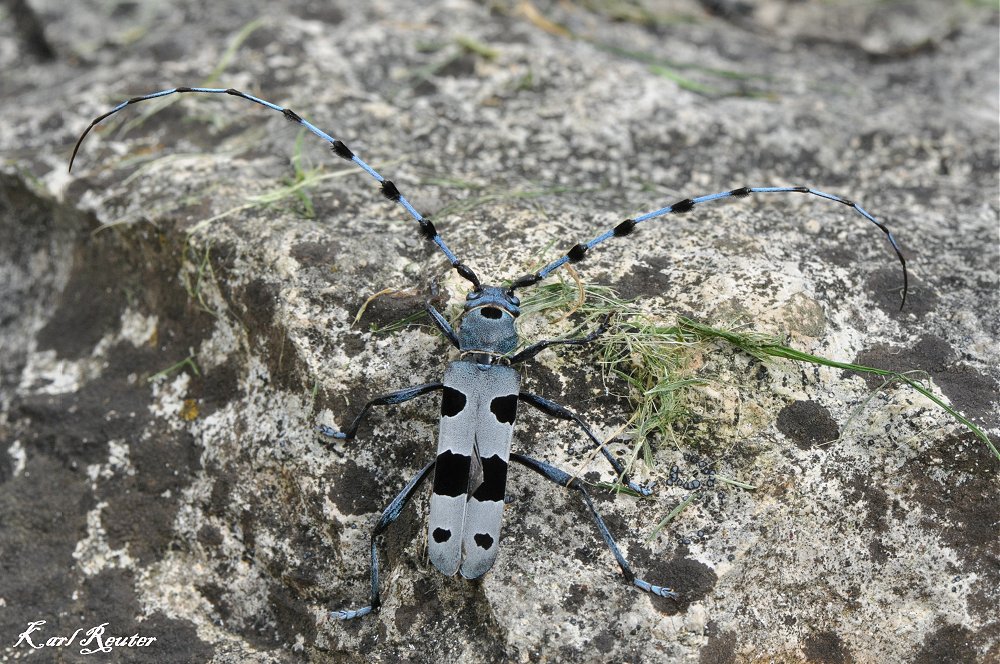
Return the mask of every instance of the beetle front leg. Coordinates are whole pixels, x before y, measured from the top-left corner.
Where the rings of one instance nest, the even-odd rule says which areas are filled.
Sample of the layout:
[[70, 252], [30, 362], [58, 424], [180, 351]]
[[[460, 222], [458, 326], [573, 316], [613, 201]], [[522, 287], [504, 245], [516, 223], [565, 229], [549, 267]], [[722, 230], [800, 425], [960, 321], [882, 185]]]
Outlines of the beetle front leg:
[[548, 347], [556, 345], [584, 345], [592, 342], [605, 332], [608, 328], [611, 314], [607, 314], [602, 320], [599, 326], [592, 332], [583, 337], [568, 339], [564, 339], [544, 340], [531, 345], [511, 357], [509, 363], [513, 365], [529, 360]]

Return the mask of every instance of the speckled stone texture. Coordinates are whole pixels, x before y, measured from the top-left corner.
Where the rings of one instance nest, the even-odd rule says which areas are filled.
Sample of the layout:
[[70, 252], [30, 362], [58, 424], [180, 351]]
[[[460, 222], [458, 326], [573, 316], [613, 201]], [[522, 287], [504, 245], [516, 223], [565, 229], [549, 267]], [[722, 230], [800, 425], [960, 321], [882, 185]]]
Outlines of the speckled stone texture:
[[[298, 127], [236, 98], [188, 96], [129, 109], [90, 136], [71, 176], [65, 168], [75, 139], [92, 118], [133, 95], [181, 84], [236, 87], [293, 108], [380, 168], [488, 282], [512, 278], [626, 218], [695, 195], [744, 186], [806, 184], [857, 200], [895, 229], [910, 264], [911, 291], [899, 312], [900, 271], [881, 233], [843, 206], [794, 194], [709, 205], [643, 226], [633, 237], [596, 248], [579, 267], [583, 280], [613, 286], [657, 317], [679, 312], [704, 322], [785, 335], [793, 347], [837, 359], [926, 373], [935, 392], [999, 439], [998, 12], [980, 2], [465, 2], [118, 2], [29, 0], [0, 7], [0, 659], [13, 662], [27, 653], [14, 642], [30, 621], [46, 620], [50, 636], [109, 622], [109, 633], [156, 636], [155, 646], [114, 652], [106, 661], [195, 662], [995, 662], [1000, 660], [1000, 463], [980, 441], [912, 389], [776, 360], [765, 365], [722, 345], [707, 347], [681, 450], [664, 443], [656, 452], [658, 492], [648, 500], [599, 494], [595, 500], [640, 575], [678, 588], [681, 602], [651, 597], [624, 583], [577, 497], [514, 467], [500, 560], [480, 582], [442, 577], [426, 560], [424, 492], [383, 539], [383, 610], [353, 623], [328, 622], [325, 613], [367, 601], [369, 533], [383, 507], [434, 453], [437, 397], [374, 412], [355, 442], [330, 446], [314, 435], [317, 421], [342, 427], [372, 395], [438, 379], [453, 352], [425, 325], [390, 334], [370, 330], [414, 313], [434, 289], [440, 306], [459, 304], [465, 288], [401, 209], [382, 199], [372, 181], [305, 135], [299, 165], [323, 176], [307, 193], [266, 206], [256, 198], [291, 183]], [[589, 352], [546, 352], [524, 370], [525, 388], [569, 405], [609, 436], [630, 417], [619, 385], [603, 383]], [[696, 445], [722, 474], [757, 486], [708, 492], [647, 544], [652, 528], [687, 495], [663, 482], [672, 464], [694, 477], [682, 454]], [[574, 469], [589, 453], [580, 432], [523, 410], [514, 449]], [[68, 648], [50, 648], [25, 661], [98, 661]], [[523, 328], [531, 338], [559, 336], [570, 328], [536, 319]], [[363, 302], [383, 288], [400, 292], [376, 300], [354, 324]]]

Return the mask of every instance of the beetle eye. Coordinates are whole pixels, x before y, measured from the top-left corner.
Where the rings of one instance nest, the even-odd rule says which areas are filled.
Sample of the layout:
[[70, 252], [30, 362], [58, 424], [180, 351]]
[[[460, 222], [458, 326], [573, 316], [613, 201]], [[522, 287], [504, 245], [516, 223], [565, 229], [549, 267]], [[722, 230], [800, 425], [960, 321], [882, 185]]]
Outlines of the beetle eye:
[[466, 297], [467, 300], [472, 300], [477, 299], [480, 295], [482, 293], [475, 291], [471, 292], [469, 292]]
[[511, 295], [509, 298], [510, 302], [515, 306], [519, 306], [520, 305], [520, 301], [518, 297], [516, 296]]
[[499, 308], [495, 307], [482, 307], [481, 314], [486, 318], [496, 320], [502, 318], [503, 312]]

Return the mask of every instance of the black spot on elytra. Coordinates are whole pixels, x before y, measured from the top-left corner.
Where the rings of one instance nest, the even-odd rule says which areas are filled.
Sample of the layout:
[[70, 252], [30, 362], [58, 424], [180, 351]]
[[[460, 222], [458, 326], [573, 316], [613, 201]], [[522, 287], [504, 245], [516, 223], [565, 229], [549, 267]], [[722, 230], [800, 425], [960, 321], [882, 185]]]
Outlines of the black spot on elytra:
[[445, 386], [443, 390], [443, 395], [441, 407], [441, 412], [442, 416], [454, 417], [464, 410], [467, 400], [463, 393], [449, 386]]
[[484, 550], [489, 550], [493, 546], [494, 542], [493, 537], [488, 534], [484, 533], [479, 533], [474, 535], [474, 539], [477, 545]]
[[466, 494], [468, 489], [471, 460], [471, 456], [455, 454], [449, 450], [437, 456], [433, 490], [435, 494], [451, 497], [455, 497]]
[[476, 489], [472, 497], [482, 502], [489, 501], [498, 502], [504, 500], [508, 464], [498, 456], [493, 456], [482, 459], [483, 481]]
[[432, 534], [434, 540], [438, 543], [443, 543], [448, 541], [451, 537], [451, 531], [447, 529], [439, 528], [435, 528]]
[[508, 396], [497, 397], [492, 400], [490, 406], [490, 410], [496, 417], [499, 422], [512, 425], [516, 418], [517, 402], [518, 400], [517, 395], [506, 395]]

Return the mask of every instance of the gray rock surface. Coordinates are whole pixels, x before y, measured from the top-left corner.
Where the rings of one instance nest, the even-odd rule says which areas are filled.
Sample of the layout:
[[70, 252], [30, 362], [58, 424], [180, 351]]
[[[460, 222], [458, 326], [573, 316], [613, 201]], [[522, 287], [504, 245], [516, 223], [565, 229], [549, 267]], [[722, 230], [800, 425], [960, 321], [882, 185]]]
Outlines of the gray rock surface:
[[[383, 506], [433, 454], [437, 406], [432, 398], [374, 414], [353, 443], [327, 446], [312, 431], [316, 421], [342, 426], [371, 395], [439, 378], [451, 352], [423, 325], [390, 335], [370, 331], [418, 310], [433, 281], [457, 305], [464, 289], [402, 211], [380, 198], [372, 182], [304, 136], [299, 164], [323, 176], [304, 201], [253, 202], [293, 179], [297, 127], [235, 98], [188, 97], [129, 109], [90, 136], [71, 176], [65, 169], [74, 140], [92, 118], [133, 95], [176, 85], [233, 86], [293, 108], [383, 170], [488, 282], [511, 278], [623, 219], [690, 196], [749, 185], [807, 184], [858, 200], [895, 230], [911, 267], [910, 300], [899, 312], [899, 271], [880, 233], [839, 205], [792, 195], [723, 204], [651, 223], [629, 241], [609, 242], [579, 265], [582, 278], [639, 299], [645, 310], [787, 335], [796, 348], [846, 361], [927, 373], [935, 390], [997, 439], [1000, 434], [997, 12], [979, 3], [506, 2], [358, 3], [337, 2], [77, 3], [37, 0], [0, 10], [0, 230], [0, 657], [9, 662], [26, 656], [14, 643], [30, 621], [47, 620], [48, 636], [109, 622], [109, 633], [157, 636], [153, 647], [117, 650], [118, 661], [649, 662], [983, 662], [1000, 660], [1000, 506], [997, 458], [942, 411], [906, 387], [884, 388], [843, 372], [776, 362], [765, 366], [721, 345], [704, 357], [707, 376], [690, 423], [721, 472], [759, 488], [708, 494], [648, 544], [645, 537], [686, 494], [662, 481], [687, 448], [661, 444], [652, 475], [662, 487], [651, 500], [603, 495], [596, 501], [639, 574], [679, 589], [681, 602], [650, 597], [625, 584], [576, 496], [514, 469], [500, 561], [480, 582], [442, 577], [425, 559], [425, 495], [389, 530], [381, 613], [348, 623], [327, 621], [326, 611], [365, 603], [368, 534]], [[527, 388], [572, 406], [609, 435], [630, 416], [586, 352], [546, 353], [525, 370]], [[579, 432], [525, 412], [515, 449], [572, 469], [588, 454]], [[50, 648], [34, 661], [92, 661], [70, 648]], [[387, 287], [405, 295], [377, 300], [357, 325], [353, 317], [369, 296]], [[540, 337], [564, 334], [535, 320], [525, 332]]]

